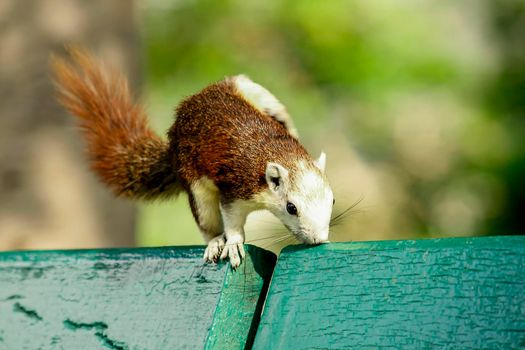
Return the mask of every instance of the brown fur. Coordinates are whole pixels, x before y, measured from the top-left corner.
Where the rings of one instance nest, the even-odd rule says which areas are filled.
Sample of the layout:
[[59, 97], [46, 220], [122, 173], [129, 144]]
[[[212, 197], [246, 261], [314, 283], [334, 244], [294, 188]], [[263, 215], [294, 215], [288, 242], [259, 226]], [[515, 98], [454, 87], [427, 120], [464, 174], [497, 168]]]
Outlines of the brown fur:
[[72, 113], [77, 116], [87, 144], [87, 151], [91, 161], [91, 167], [103, 182], [110, 186], [116, 195], [133, 198], [156, 198], [176, 193], [179, 189], [171, 164], [168, 144], [159, 138], [148, 126], [147, 117], [141, 106], [133, 103], [128, 87], [126, 79], [114, 71], [110, 74], [102, 69], [103, 65], [86, 54], [77, 50], [69, 50], [74, 64], [67, 63], [63, 60], [56, 58], [53, 62], [59, 101]]
[[313, 161], [301, 144], [291, 136], [284, 125], [273, 117], [259, 111], [238, 94], [232, 78], [213, 84], [182, 102], [177, 109], [177, 118], [168, 133], [169, 144], [163, 141], [149, 129], [146, 115], [140, 105], [133, 103], [126, 81], [119, 73], [103, 71], [102, 64], [83, 52], [72, 50], [73, 66], [60, 59], [54, 59], [54, 68], [60, 101], [71, 113], [77, 116], [86, 139], [92, 168], [102, 181], [110, 186], [116, 195], [134, 198], [156, 198], [177, 193], [182, 186], [189, 193], [191, 183], [204, 176], [212, 180], [220, 190], [221, 200], [225, 203], [238, 199], [248, 199], [267, 188], [265, 170], [268, 162], [276, 162], [289, 169], [292, 182], [300, 160], [305, 160], [307, 165], [314, 169]]
[[311, 158], [299, 142], [289, 134], [284, 125], [271, 116], [260, 112], [240, 96], [236, 90], [232, 78], [210, 85], [199, 93], [184, 100], [177, 109], [177, 119], [168, 134], [176, 171], [182, 185], [188, 190], [192, 181], [203, 176], [210, 178], [218, 186], [224, 203], [237, 199], [248, 199], [267, 188], [265, 177], [265, 170], [268, 162], [276, 162], [288, 168], [292, 179], [298, 163], [302, 159], [313, 166]]

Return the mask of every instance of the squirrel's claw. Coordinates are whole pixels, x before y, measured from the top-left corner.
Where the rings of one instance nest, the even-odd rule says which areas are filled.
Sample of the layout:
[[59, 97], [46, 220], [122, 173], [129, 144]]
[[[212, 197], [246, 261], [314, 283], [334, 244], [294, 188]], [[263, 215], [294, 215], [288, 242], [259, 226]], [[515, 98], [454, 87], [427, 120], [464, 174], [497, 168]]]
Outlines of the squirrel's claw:
[[225, 243], [224, 235], [220, 235], [215, 237], [209, 241], [206, 249], [205, 250], [203, 258], [206, 262], [212, 262], [216, 263], [224, 249]]
[[243, 243], [243, 239], [235, 239], [235, 237], [231, 237], [227, 241], [221, 254], [220, 258], [222, 259], [229, 258], [232, 268], [235, 269], [241, 264], [241, 262], [245, 257], [245, 253]]
[[232, 268], [236, 268], [240, 266], [241, 262], [245, 257], [245, 252], [242, 237], [232, 237], [226, 242], [223, 234], [219, 236], [215, 237], [209, 241], [204, 253], [203, 259], [207, 262], [211, 262], [216, 263], [220, 259], [224, 259], [229, 258]]

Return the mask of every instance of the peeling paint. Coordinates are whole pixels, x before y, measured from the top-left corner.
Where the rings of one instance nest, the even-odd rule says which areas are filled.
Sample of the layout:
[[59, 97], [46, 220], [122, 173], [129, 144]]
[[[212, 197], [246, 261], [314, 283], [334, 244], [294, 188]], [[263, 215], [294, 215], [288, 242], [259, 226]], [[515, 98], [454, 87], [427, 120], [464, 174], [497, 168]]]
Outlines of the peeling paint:
[[103, 322], [81, 323], [76, 322], [69, 320], [71, 319], [66, 319], [63, 323], [65, 327], [71, 330], [85, 329], [89, 330], [93, 329], [100, 330], [104, 330], [108, 328], [107, 324]]
[[19, 303], [18, 302], [13, 305], [13, 309], [16, 313], [17, 312], [21, 313], [34, 320], [42, 321], [43, 319], [36, 311], [28, 309]]
[[2, 299], [0, 299], [0, 302], [6, 302], [14, 300], [23, 299], [24, 297], [20, 295], [14, 294]]
[[81, 323], [66, 319], [63, 323], [66, 328], [75, 331], [80, 329], [89, 330], [95, 330], [94, 336], [98, 338], [102, 345], [109, 349], [116, 350], [128, 350], [128, 346], [123, 342], [114, 340], [108, 337], [106, 332], [109, 328], [107, 324], [103, 322]]
[[51, 339], [51, 341], [50, 345], [54, 345], [52, 346], [59, 344], [61, 341], [61, 337], [57, 336], [53, 336]]

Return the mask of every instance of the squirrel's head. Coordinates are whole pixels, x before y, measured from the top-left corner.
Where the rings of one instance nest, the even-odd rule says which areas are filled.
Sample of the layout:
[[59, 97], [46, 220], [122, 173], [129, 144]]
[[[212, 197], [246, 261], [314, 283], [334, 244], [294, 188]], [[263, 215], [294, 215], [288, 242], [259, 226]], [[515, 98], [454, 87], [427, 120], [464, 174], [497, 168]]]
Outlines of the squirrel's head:
[[306, 244], [318, 244], [328, 241], [329, 227], [334, 199], [333, 193], [325, 175], [325, 167], [326, 157], [323, 152], [318, 160], [312, 161], [301, 160], [294, 169], [288, 169], [279, 163], [269, 162], [266, 167], [265, 177], [268, 185], [265, 203], [268, 210], [278, 217], [297, 239]]

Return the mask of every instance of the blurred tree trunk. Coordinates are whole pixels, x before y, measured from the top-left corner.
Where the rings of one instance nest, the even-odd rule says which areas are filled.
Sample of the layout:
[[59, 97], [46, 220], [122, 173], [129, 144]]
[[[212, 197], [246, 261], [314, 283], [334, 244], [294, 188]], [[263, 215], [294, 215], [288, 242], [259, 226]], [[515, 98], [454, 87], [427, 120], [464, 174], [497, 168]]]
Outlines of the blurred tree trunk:
[[140, 65], [139, 58], [140, 54], [139, 39], [135, 21], [134, 2], [126, 0], [98, 0], [86, 1], [78, 0], [1, 0], [0, 5], [0, 249], [95, 247], [110, 246], [129, 246], [134, 244], [134, 221], [135, 209], [126, 201], [114, 199], [89, 171], [83, 150], [84, 146], [72, 118], [56, 103], [49, 68], [50, 53], [63, 53], [64, 44], [80, 45], [93, 51], [111, 64], [118, 67], [130, 76], [132, 87], [137, 85]]

